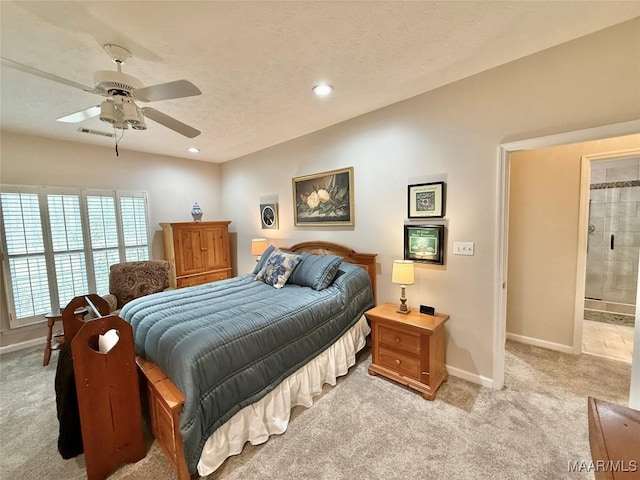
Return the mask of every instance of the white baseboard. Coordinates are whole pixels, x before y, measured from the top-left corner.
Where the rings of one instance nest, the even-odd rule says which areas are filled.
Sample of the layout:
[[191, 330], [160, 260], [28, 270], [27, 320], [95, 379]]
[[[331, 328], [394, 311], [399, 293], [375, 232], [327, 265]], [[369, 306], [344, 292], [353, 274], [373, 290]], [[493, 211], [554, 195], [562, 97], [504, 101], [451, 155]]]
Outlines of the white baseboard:
[[448, 373], [451, 375], [488, 388], [493, 388], [493, 379], [476, 374], [471, 372], [447, 365], [446, 368]]
[[22, 342], [17, 343], [2, 347], [0, 347], [0, 355], [28, 348], [38, 345], [45, 345], [46, 341], [46, 337], [41, 337], [43, 338], [34, 339]]
[[547, 349], [557, 351], [563, 353], [574, 354], [573, 346], [560, 344], [525, 336], [510, 333], [506, 333], [506, 338], [517, 342]]

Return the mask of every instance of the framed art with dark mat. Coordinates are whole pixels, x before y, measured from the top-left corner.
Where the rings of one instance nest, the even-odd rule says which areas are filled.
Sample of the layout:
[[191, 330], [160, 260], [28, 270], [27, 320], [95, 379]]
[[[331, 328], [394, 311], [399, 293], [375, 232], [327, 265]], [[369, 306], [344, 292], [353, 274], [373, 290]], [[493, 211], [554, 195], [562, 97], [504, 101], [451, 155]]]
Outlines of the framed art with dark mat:
[[273, 203], [268, 204], [260, 204], [260, 214], [262, 229], [278, 229], [278, 215], [277, 204]]

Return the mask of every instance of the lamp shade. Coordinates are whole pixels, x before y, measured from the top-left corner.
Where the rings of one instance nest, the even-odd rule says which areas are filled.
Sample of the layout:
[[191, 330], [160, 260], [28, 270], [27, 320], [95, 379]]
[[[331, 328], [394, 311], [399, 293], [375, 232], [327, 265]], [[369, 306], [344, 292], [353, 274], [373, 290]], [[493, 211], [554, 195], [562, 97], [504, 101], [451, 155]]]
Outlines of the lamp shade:
[[414, 262], [407, 260], [394, 260], [392, 274], [392, 282], [396, 284], [406, 285], [410, 285], [414, 283]]
[[101, 121], [113, 124], [117, 123], [116, 109], [113, 103], [107, 100], [106, 100], [101, 103], [101, 112], [99, 117]]
[[267, 246], [267, 240], [263, 238], [258, 238], [260, 239], [252, 239], [251, 248], [251, 254], [254, 255], [260, 256], [266, 250]]

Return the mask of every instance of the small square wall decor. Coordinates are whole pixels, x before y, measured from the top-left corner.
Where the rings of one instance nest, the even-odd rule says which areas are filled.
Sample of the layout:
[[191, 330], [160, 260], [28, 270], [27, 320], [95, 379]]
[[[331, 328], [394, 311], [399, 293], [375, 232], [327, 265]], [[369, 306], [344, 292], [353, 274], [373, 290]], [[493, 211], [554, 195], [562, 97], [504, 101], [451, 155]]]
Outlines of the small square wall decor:
[[408, 186], [408, 218], [440, 218], [444, 217], [445, 197], [445, 182], [435, 182], [431, 183], [417, 184]]
[[444, 225], [421, 225], [417, 226], [411, 225], [405, 225], [404, 238], [404, 259], [416, 262], [444, 265]]

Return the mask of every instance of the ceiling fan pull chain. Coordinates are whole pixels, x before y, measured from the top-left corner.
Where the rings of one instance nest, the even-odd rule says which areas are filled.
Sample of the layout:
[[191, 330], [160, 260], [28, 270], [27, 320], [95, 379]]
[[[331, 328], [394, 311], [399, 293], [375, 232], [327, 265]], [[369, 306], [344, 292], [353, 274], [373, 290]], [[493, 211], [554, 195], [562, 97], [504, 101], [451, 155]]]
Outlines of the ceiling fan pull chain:
[[120, 156], [119, 155], [118, 148], [119, 138], [118, 140], [116, 129], [114, 124], [113, 131], [114, 129], [114, 137], [115, 149], [116, 157]]

